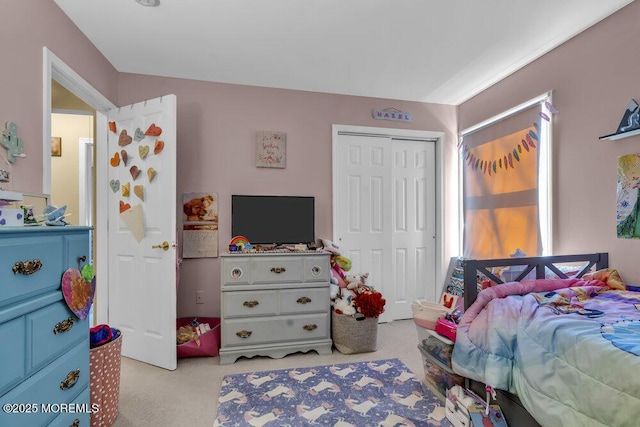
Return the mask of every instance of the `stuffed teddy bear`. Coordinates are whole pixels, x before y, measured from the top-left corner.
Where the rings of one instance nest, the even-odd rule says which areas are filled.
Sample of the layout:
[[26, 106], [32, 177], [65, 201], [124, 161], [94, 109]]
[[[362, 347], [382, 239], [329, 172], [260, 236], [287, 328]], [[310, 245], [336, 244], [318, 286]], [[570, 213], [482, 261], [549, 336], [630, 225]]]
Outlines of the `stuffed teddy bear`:
[[366, 283], [368, 278], [369, 273], [360, 273], [362, 274], [348, 275], [345, 278], [345, 282], [347, 283], [346, 288], [351, 290], [355, 290], [357, 291], [368, 288]]

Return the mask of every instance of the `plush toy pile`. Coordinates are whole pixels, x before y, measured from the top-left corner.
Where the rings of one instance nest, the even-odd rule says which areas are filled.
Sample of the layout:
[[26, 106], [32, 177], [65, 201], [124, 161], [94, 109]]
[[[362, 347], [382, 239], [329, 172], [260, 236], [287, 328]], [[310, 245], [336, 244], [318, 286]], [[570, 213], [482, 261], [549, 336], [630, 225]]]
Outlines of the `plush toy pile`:
[[347, 274], [352, 268], [351, 260], [341, 254], [340, 249], [337, 245], [327, 239], [322, 239], [323, 249], [331, 253], [331, 290], [330, 294], [333, 308], [336, 314], [343, 314], [358, 317], [377, 317], [384, 312], [384, 306], [386, 302], [381, 293], [377, 291], [371, 286], [367, 284], [368, 273], [352, 274]]

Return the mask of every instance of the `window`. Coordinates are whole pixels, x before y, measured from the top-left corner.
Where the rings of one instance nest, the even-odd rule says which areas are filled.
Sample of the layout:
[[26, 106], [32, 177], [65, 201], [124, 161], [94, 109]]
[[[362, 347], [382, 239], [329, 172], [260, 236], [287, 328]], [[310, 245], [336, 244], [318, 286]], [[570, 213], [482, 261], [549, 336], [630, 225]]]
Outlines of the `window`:
[[463, 256], [467, 258], [505, 258], [519, 248], [530, 257], [551, 254], [551, 138], [552, 114], [551, 93], [546, 93], [461, 132], [460, 152], [461, 182], [462, 186], [461, 197], [463, 229], [462, 236]]

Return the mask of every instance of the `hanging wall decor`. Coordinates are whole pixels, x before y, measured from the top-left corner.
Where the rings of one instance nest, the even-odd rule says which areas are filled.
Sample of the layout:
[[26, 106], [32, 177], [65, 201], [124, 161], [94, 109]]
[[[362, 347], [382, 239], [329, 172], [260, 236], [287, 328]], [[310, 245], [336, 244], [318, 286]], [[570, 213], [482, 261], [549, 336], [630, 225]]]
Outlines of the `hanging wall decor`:
[[617, 187], [617, 213], [616, 217], [617, 227], [617, 237], [629, 239], [634, 238], [640, 238], [640, 154], [630, 154], [619, 157], [618, 162]]
[[217, 193], [207, 193], [191, 192], [183, 194], [183, 236], [182, 241], [183, 251], [182, 258], [193, 258], [214, 257], [218, 257], [218, 197]]
[[7, 149], [7, 160], [11, 163], [15, 163], [17, 157], [25, 157], [25, 154], [23, 153], [24, 147], [24, 143], [23, 139], [18, 137], [17, 132], [17, 125], [12, 122], [7, 122], [5, 126], [6, 126], [6, 130], [2, 131], [1, 139], [0, 140], [0, 144]]
[[61, 137], [52, 137], [51, 140], [51, 156], [56, 157], [61, 157], [62, 153], [62, 144]]
[[286, 168], [286, 133], [282, 132], [268, 131], [258, 131], [256, 135], [256, 167], [273, 168]]

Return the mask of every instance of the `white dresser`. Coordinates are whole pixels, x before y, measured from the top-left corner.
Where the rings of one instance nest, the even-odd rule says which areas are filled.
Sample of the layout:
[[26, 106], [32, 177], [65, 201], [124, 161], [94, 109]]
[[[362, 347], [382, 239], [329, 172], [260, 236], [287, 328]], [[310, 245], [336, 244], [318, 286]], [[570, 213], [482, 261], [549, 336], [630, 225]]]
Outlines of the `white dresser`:
[[223, 254], [221, 272], [221, 335], [220, 364], [233, 363], [240, 356], [252, 357], [258, 355], [280, 358], [290, 353], [314, 350], [321, 354], [331, 354], [329, 281], [330, 277], [329, 253], [318, 252], [287, 253]]
[[82, 321], [71, 312], [64, 301], [61, 289], [61, 278], [67, 268], [80, 268], [90, 261], [90, 227], [0, 227], [0, 406], [0, 426], [89, 426], [90, 418], [89, 379], [89, 318]]

